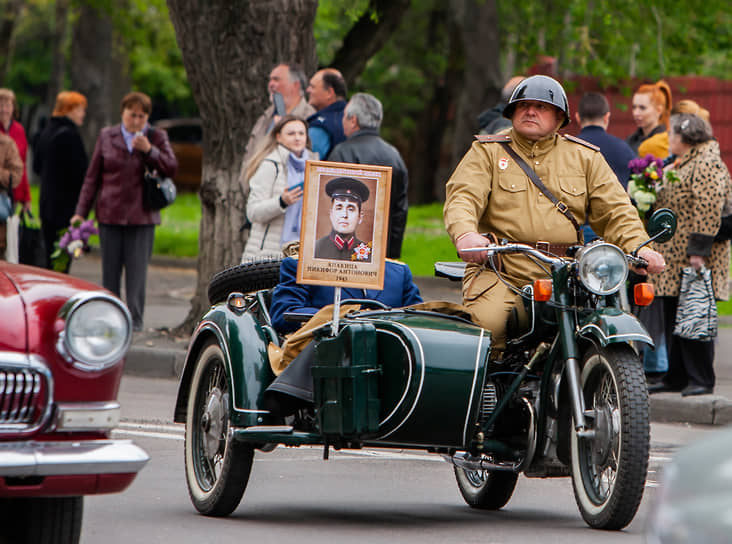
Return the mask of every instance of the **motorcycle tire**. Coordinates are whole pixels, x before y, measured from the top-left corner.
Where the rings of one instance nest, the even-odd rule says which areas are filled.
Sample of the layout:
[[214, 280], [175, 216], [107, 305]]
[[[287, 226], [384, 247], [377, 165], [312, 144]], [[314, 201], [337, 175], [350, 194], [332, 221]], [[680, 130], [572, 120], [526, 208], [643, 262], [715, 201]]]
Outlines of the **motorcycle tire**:
[[223, 351], [216, 342], [210, 341], [202, 350], [196, 361], [188, 399], [184, 448], [186, 478], [190, 497], [195, 508], [202, 514], [210, 516], [228, 516], [239, 505], [249, 480], [254, 455], [253, 446], [232, 439], [229, 432], [230, 417], [229, 408], [230, 387], [225, 368]]
[[595, 412], [594, 418], [587, 418], [588, 428], [595, 431], [594, 438], [578, 438], [576, 432], [571, 432], [571, 472], [576, 502], [584, 520], [593, 528], [617, 531], [628, 525], [634, 517], [642, 499], [647, 473], [650, 444], [650, 432], [649, 399], [643, 368], [635, 351], [627, 345], [618, 344], [600, 348], [592, 348], [585, 354], [581, 374], [581, 380], [586, 412]]
[[279, 274], [281, 259], [269, 259], [244, 263], [218, 272], [211, 278], [208, 288], [208, 295], [209, 303], [213, 305], [226, 300], [229, 294], [233, 292], [239, 292], [246, 293], [271, 288], [279, 283]]
[[474, 471], [454, 466], [455, 477], [461, 494], [467, 504], [474, 508], [488, 510], [498, 510], [507, 504], [513, 493], [517, 482], [518, 474], [513, 472], [503, 471]]
[[37, 497], [4, 499], [0, 500], [0, 521], [3, 525], [3, 535], [2, 542], [45, 544], [78, 544], [80, 540], [83, 514], [83, 496], [71, 496], [69, 497]]

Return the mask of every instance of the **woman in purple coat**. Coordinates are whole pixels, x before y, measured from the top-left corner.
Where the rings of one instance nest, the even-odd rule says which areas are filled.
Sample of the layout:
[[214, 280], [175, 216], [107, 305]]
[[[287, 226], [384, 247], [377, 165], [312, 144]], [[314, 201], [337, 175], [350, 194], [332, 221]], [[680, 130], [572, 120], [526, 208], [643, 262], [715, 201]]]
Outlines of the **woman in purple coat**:
[[173, 177], [177, 169], [177, 161], [164, 131], [152, 129], [147, 123], [152, 107], [150, 98], [141, 92], [131, 92], [124, 97], [121, 104], [121, 124], [101, 129], [71, 222], [84, 221], [95, 202], [95, 213], [98, 224], [102, 256], [102, 285], [120, 297], [121, 270], [125, 271], [126, 302], [132, 317], [134, 331], [142, 331], [147, 268], [153, 246], [155, 225], [161, 224], [159, 211], [146, 208], [143, 203], [143, 179], [146, 170], [155, 171], [163, 177]]

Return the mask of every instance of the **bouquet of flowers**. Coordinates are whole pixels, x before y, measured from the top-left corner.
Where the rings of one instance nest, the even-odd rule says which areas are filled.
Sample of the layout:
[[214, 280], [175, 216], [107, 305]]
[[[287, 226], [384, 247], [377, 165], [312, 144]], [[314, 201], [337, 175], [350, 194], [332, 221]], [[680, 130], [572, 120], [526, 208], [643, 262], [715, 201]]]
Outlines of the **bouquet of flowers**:
[[72, 258], [79, 258], [83, 252], [89, 250], [88, 240], [93, 234], [98, 234], [98, 230], [94, 225], [94, 220], [89, 220], [72, 225], [64, 231], [56, 245], [56, 249], [51, 255], [52, 266], [53, 270], [64, 272], [67, 271]]
[[[628, 165], [631, 171], [631, 175], [628, 185], [628, 191], [635, 204], [642, 218], [646, 213], [657, 200], [657, 192], [664, 178], [663, 161], [654, 157], [655, 156], [649, 154], [644, 157], [631, 160]], [[665, 176], [667, 181], [673, 182], [678, 179], [674, 170], [668, 170]]]

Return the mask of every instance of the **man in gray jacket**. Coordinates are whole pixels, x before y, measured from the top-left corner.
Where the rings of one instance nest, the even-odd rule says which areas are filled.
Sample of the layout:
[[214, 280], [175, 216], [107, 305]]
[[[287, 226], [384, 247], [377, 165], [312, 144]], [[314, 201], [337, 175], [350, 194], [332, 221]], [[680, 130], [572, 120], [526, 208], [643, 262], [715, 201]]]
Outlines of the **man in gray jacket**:
[[383, 108], [381, 102], [372, 95], [365, 93], [355, 93], [345, 107], [343, 118], [343, 128], [347, 139], [336, 146], [328, 157], [328, 161], [386, 166], [392, 166], [387, 253], [388, 258], [398, 259], [401, 254], [401, 248], [406, 224], [408, 208], [407, 192], [408, 184], [408, 171], [398, 150], [379, 136], [379, 130], [383, 117]]

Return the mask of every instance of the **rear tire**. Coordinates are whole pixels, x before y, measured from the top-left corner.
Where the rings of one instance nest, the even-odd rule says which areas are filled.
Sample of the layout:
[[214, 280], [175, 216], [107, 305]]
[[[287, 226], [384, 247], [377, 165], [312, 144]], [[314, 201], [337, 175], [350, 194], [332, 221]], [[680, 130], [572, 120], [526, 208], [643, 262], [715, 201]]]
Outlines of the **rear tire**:
[[507, 504], [513, 493], [517, 482], [518, 474], [513, 472], [505, 471], [473, 471], [454, 466], [454, 471], [459, 489], [466, 503], [473, 508], [489, 510], [498, 510]]
[[211, 278], [208, 288], [208, 298], [211, 305], [225, 301], [231, 292], [239, 292], [246, 293], [271, 288], [279, 283], [279, 272], [282, 259], [271, 259], [244, 263], [218, 272]]
[[245, 491], [251, 471], [254, 453], [252, 446], [234, 440], [230, 429], [230, 392], [223, 351], [216, 342], [210, 342], [201, 352], [196, 362], [188, 399], [185, 441], [185, 469], [190, 498], [196, 509], [202, 514], [212, 516], [227, 516], [237, 508]]
[[80, 540], [83, 514], [83, 496], [71, 497], [25, 498], [3, 499], [0, 503], [3, 512], [1, 517], [7, 541], [16, 544], [78, 544]]
[[595, 529], [618, 530], [628, 525], [634, 518], [642, 498], [647, 472], [650, 443], [649, 402], [643, 367], [636, 353], [626, 345], [612, 345], [604, 348], [590, 350], [585, 356], [581, 377], [586, 412], [595, 412], [594, 421], [587, 419], [588, 427], [596, 432], [595, 438], [578, 438], [575, 432], [571, 430], [571, 471], [576, 502], [584, 520]]

